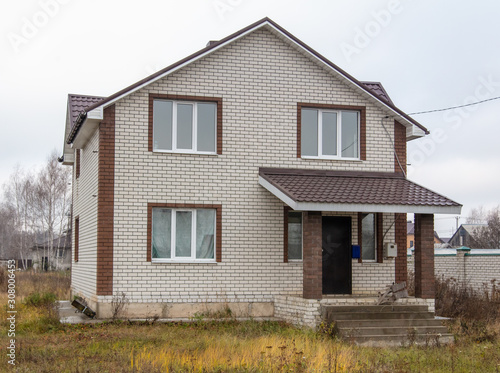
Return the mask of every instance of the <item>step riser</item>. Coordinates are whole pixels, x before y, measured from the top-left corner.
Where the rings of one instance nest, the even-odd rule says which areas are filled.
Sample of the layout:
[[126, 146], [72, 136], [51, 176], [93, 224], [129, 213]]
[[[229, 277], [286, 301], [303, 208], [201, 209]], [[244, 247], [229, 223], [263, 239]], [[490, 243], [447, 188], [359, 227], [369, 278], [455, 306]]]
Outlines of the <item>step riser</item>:
[[332, 306], [324, 305], [321, 310], [327, 310], [335, 312], [347, 312], [351, 313], [355, 312], [358, 313], [375, 312], [379, 313], [394, 312], [428, 312], [428, 306], [420, 305], [384, 305], [380, 306], [376, 305], [345, 306]]
[[427, 312], [418, 312], [414, 313], [406, 312], [380, 313], [376, 313], [372, 312], [368, 313], [338, 313], [328, 312], [322, 315], [324, 320], [330, 321], [341, 320], [371, 320], [376, 319], [380, 320], [383, 319], [390, 320], [401, 319], [405, 320], [424, 319], [434, 319], [434, 314]]
[[453, 342], [453, 336], [449, 334], [447, 328], [442, 325], [440, 320], [436, 320], [433, 313], [429, 312], [427, 306], [399, 306], [391, 305], [381, 306], [369, 305], [367, 306], [323, 306], [321, 312], [324, 320], [336, 324], [339, 335], [360, 345], [375, 346], [395, 346], [412, 343], [423, 344], [444, 344]]
[[439, 327], [443, 325], [440, 320], [432, 319], [420, 319], [408, 320], [400, 319], [392, 320], [394, 319], [389, 320], [336, 320], [335, 322], [338, 328], [352, 328], [375, 327], [407, 327], [430, 326]]

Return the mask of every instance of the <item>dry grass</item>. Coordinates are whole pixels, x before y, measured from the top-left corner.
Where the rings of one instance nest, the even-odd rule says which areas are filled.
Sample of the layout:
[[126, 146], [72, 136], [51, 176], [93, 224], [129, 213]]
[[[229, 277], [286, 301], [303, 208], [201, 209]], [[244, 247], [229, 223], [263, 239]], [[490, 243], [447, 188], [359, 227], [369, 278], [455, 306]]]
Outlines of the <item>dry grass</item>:
[[[500, 372], [500, 343], [498, 337], [480, 340], [467, 334], [458, 320], [451, 326], [457, 334], [457, 343], [450, 346], [438, 347], [363, 348], [339, 341], [327, 335], [307, 330], [298, 329], [281, 322], [239, 322], [229, 317], [219, 322], [206, 321], [201, 317], [190, 323], [173, 323], [161, 324], [153, 322], [135, 323], [124, 321], [97, 324], [77, 325], [61, 325], [54, 316], [52, 307], [46, 307], [51, 293], [58, 294], [58, 298], [69, 298], [69, 277], [65, 274], [30, 274], [18, 273], [18, 319], [16, 340], [17, 350], [17, 372], [203, 372], [345, 372], [359, 373], [372, 372]], [[500, 323], [496, 321], [487, 324], [490, 330], [500, 331]], [[0, 345], [6, 346], [9, 339], [3, 332], [0, 336]], [[4, 355], [0, 360], [0, 372], [7, 366]], [[1, 307], [2, 325], [6, 319], [5, 308]], [[0, 300], [5, 304], [7, 294], [1, 293]], [[471, 335], [478, 336], [476, 329]]]

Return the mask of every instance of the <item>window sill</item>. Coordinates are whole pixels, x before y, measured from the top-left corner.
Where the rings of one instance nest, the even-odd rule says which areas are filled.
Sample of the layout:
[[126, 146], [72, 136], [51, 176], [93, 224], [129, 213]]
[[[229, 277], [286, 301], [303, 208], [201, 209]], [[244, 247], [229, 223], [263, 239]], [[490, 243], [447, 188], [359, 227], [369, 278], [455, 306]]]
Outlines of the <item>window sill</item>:
[[211, 265], [215, 265], [218, 263], [214, 260], [207, 261], [193, 260], [152, 260], [151, 263], [154, 264], [200, 264], [204, 265], [208, 264]]
[[301, 156], [301, 159], [306, 160], [311, 160], [330, 161], [341, 161], [358, 162], [362, 162], [364, 161], [358, 158], [349, 158], [329, 157], [317, 157]]
[[[361, 263], [359, 264], [381, 264], [379, 263], [375, 260], [371, 260], [363, 259]], [[358, 262], [358, 258], [352, 258], [353, 261]]]
[[290, 259], [285, 263], [294, 264], [302, 264], [303, 262], [303, 260], [301, 259]]
[[157, 154], [170, 154], [189, 155], [196, 155], [211, 156], [215, 156], [219, 155], [215, 152], [206, 152], [186, 151], [182, 151], [162, 150], [158, 150], [156, 149], [152, 151], [152, 153]]

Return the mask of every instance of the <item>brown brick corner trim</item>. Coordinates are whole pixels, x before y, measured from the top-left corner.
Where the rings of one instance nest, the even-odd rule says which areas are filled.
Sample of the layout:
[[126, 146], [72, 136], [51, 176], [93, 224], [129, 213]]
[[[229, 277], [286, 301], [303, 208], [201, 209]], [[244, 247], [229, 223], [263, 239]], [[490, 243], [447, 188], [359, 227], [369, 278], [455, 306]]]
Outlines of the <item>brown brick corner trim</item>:
[[383, 213], [376, 213], [376, 228], [377, 234], [376, 232], [377, 249], [376, 247], [377, 253], [377, 263], [383, 263], [383, 257], [384, 253], [383, 246], [384, 235], [383, 228]]
[[395, 139], [394, 144], [395, 148], [394, 163], [394, 169], [396, 173], [400, 173], [403, 171], [406, 175], [407, 169], [407, 152], [406, 133], [406, 129], [403, 125], [396, 121], [394, 121], [394, 137]]
[[153, 208], [170, 208], [174, 209], [179, 208], [202, 209], [216, 209], [216, 239], [215, 256], [216, 262], [222, 262], [222, 205], [210, 204], [196, 204], [174, 203], [148, 203], [147, 208], [147, 249], [146, 258], [147, 262], [152, 262], [152, 212]]
[[301, 114], [302, 108], [309, 108], [341, 110], [345, 110], [360, 111], [360, 132], [359, 136], [360, 144], [360, 160], [366, 160], [366, 107], [362, 106], [338, 105], [327, 104], [307, 103], [297, 103], [297, 158], [301, 158]]
[[97, 272], [96, 295], [113, 295], [113, 244], [114, 222], [114, 179], [115, 157], [115, 106], [113, 105], [104, 110], [104, 118], [99, 127], [98, 188], [97, 223]]
[[360, 248], [360, 256], [358, 259], [358, 263], [362, 263], [363, 259], [362, 260], [363, 254], [362, 256], [363, 250], [362, 252], [363, 248], [362, 243], [363, 243], [362, 226], [362, 221], [364, 213], [360, 212], [358, 212], [358, 218], [357, 216], [358, 224], [358, 244]]
[[395, 279], [397, 283], [403, 282], [407, 282], [407, 223], [406, 214], [402, 213], [396, 213], [395, 216], [395, 239], [397, 246], [397, 256], [395, 260]]
[[82, 150], [78, 149], [76, 151], [76, 162], [75, 177], [77, 180], [80, 176], [81, 166], [81, 151]]
[[79, 260], [79, 216], [76, 216], [74, 222], [74, 262], [78, 262]]
[[148, 151], [151, 152], [153, 151], [153, 103], [155, 99], [173, 100], [205, 102], [213, 102], [217, 104], [217, 130], [216, 128], [217, 134], [216, 144], [217, 150], [217, 154], [221, 156], [223, 149], [223, 124], [222, 126], [223, 111], [222, 98], [218, 97], [192, 96], [180, 95], [158, 94], [149, 94], [149, 99], [148, 132]]
[[292, 210], [289, 206], [284, 206], [283, 213], [284, 229], [283, 233], [284, 245], [284, 251], [283, 253], [284, 263], [288, 263], [288, 212]]

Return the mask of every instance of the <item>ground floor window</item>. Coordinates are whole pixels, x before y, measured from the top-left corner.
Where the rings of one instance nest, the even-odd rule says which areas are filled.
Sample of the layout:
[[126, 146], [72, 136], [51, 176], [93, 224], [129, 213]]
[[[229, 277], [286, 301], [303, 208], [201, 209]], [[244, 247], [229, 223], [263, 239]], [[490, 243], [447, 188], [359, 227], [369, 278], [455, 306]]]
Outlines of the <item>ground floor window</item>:
[[216, 209], [201, 209], [161, 208], [152, 208], [152, 237], [151, 241], [152, 247], [152, 260], [157, 262], [166, 261], [215, 261], [215, 253]]
[[286, 240], [285, 244], [286, 256], [287, 260], [302, 260], [302, 242], [303, 244], [302, 235], [303, 231], [302, 222], [302, 212], [292, 211], [286, 208], [285, 213], [285, 222], [286, 220], [285, 232]]
[[361, 225], [362, 233], [362, 240], [361, 244], [362, 250], [362, 261], [376, 261], [376, 246], [377, 242], [376, 237], [376, 215], [373, 213], [369, 213], [367, 214], [362, 214], [361, 217], [362, 221]]

